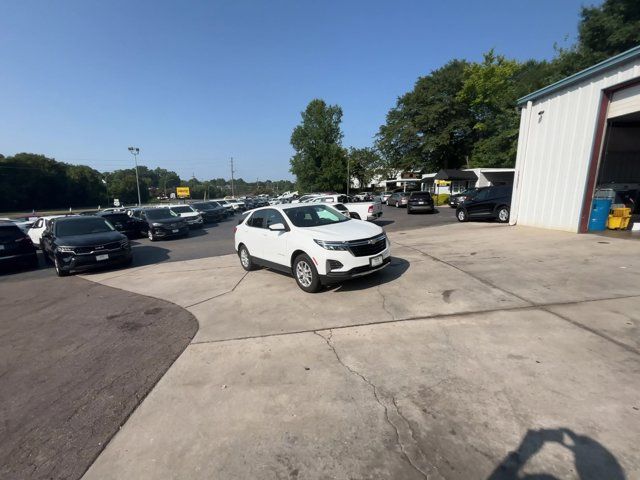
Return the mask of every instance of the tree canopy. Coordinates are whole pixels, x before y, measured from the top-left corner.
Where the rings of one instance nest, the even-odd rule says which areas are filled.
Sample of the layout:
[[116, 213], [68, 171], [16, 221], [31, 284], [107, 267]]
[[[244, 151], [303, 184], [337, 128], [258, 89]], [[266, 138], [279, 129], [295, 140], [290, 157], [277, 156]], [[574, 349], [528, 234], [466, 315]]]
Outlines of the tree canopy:
[[297, 178], [299, 188], [304, 191], [344, 190], [347, 182], [346, 161], [346, 153], [341, 144], [343, 136], [340, 125], [342, 118], [342, 109], [337, 105], [327, 105], [323, 100], [314, 99], [307, 106], [305, 111], [301, 113], [302, 121], [293, 131], [291, 138], [291, 144], [296, 152], [290, 161], [291, 166], [290, 170]]

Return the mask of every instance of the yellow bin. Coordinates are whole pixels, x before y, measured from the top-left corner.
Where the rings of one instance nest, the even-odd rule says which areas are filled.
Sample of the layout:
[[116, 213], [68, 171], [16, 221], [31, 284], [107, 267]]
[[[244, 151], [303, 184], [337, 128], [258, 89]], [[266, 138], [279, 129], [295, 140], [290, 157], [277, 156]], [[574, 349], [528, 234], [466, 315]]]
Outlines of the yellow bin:
[[631, 209], [622, 207], [620, 208], [613, 208], [611, 211], [613, 216], [616, 217], [630, 217], [631, 215]]
[[622, 229], [623, 230], [627, 228], [630, 220], [630, 216], [621, 216], [609, 215], [608, 217], [607, 228], [614, 230]]

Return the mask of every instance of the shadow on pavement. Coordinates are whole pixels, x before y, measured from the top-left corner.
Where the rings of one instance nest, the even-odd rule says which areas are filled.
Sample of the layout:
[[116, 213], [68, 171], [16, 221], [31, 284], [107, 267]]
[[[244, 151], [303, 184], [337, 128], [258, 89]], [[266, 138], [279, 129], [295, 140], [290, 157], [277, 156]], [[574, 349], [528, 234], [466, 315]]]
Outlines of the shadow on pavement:
[[132, 266], [136, 267], [149, 265], [169, 260], [170, 258], [170, 250], [161, 246], [138, 244], [132, 248], [133, 258]]
[[395, 223], [395, 221], [393, 220], [376, 220], [371, 223], [373, 223], [381, 227]]
[[575, 471], [579, 480], [624, 480], [626, 477], [621, 466], [612, 453], [601, 444], [590, 437], [578, 434], [567, 428], [530, 430], [525, 435], [517, 449], [509, 454], [486, 480], [555, 480], [560, 478], [548, 473], [523, 474], [522, 470], [529, 459], [541, 450], [545, 444], [554, 443], [566, 448], [574, 455]]
[[394, 281], [403, 275], [409, 268], [411, 262], [399, 257], [392, 257], [389, 265], [380, 271], [363, 277], [350, 280], [342, 284], [333, 285], [327, 288], [336, 292], [349, 292], [373, 288]]

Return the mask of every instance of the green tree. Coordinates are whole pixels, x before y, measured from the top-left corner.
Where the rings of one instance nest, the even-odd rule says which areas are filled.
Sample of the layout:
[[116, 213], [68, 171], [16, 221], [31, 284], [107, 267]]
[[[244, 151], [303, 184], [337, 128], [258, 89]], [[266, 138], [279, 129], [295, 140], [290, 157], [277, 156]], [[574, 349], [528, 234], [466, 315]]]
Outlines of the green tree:
[[458, 94], [463, 85], [465, 70], [468, 64], [465, 60], [453, 60], [444, 66], [419, 79], [412, 90], [398, 99], [396, 106], [388, 112], [385, 124], [381, 126], [376, 138], [376, 145], [378, 149], [389, 162], [389, 166], [398, 170], [423, 170], [433, 171], [442, 168], [456, 168], [464, 165], [466, 158], [471, 152], [475, 135], [473, 127], [475, 122], [470, 113], [469, 106]]
[[343, 135], [340, 127], [342, 116], [342, 109], [337, 105], [327, 105], [323, 100], [315, 99], [309, 103], [304, 112], [301, 113], [302, 121], [293, 131], [291, 138], [291, 144], [296, 152], [290, 161], [291, 166], [290, 170], [297, 178], [299, 188], [303, 191], [344, 190], [346, 186], [346, 154], [341, 145]]
[[377, 174], [385, 175], [385, 164], [383, 159], [378, 152], [371, 148], [355, 148], [351, 147], [348, 153], [348, 157], [350, 177], [357, 180], [361, 189], [365, 188]]
[[516, 101], [521, 92], [518, 74], [523, 66], [515, 60], [506, 59], [492, 50], [485, 54], [483, 63], [471, 63], [465, 67], [464, 82], [458, 96], [464, 102], [468, 105], [474, 120], [473, 127], [477, 134], [470, 157], [470, 167], [513, 167], [515, 162], [519, 125], [519, 114], [515, 108]]

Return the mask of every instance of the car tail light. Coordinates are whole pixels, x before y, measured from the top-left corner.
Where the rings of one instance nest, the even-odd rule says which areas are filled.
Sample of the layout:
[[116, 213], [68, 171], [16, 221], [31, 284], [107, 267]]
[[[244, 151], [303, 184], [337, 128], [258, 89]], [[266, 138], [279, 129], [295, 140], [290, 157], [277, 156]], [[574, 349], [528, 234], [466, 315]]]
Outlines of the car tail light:
[[372, 213], [373, 211], [373, 205], [370, 205], [368, 208], [368, 213]]

